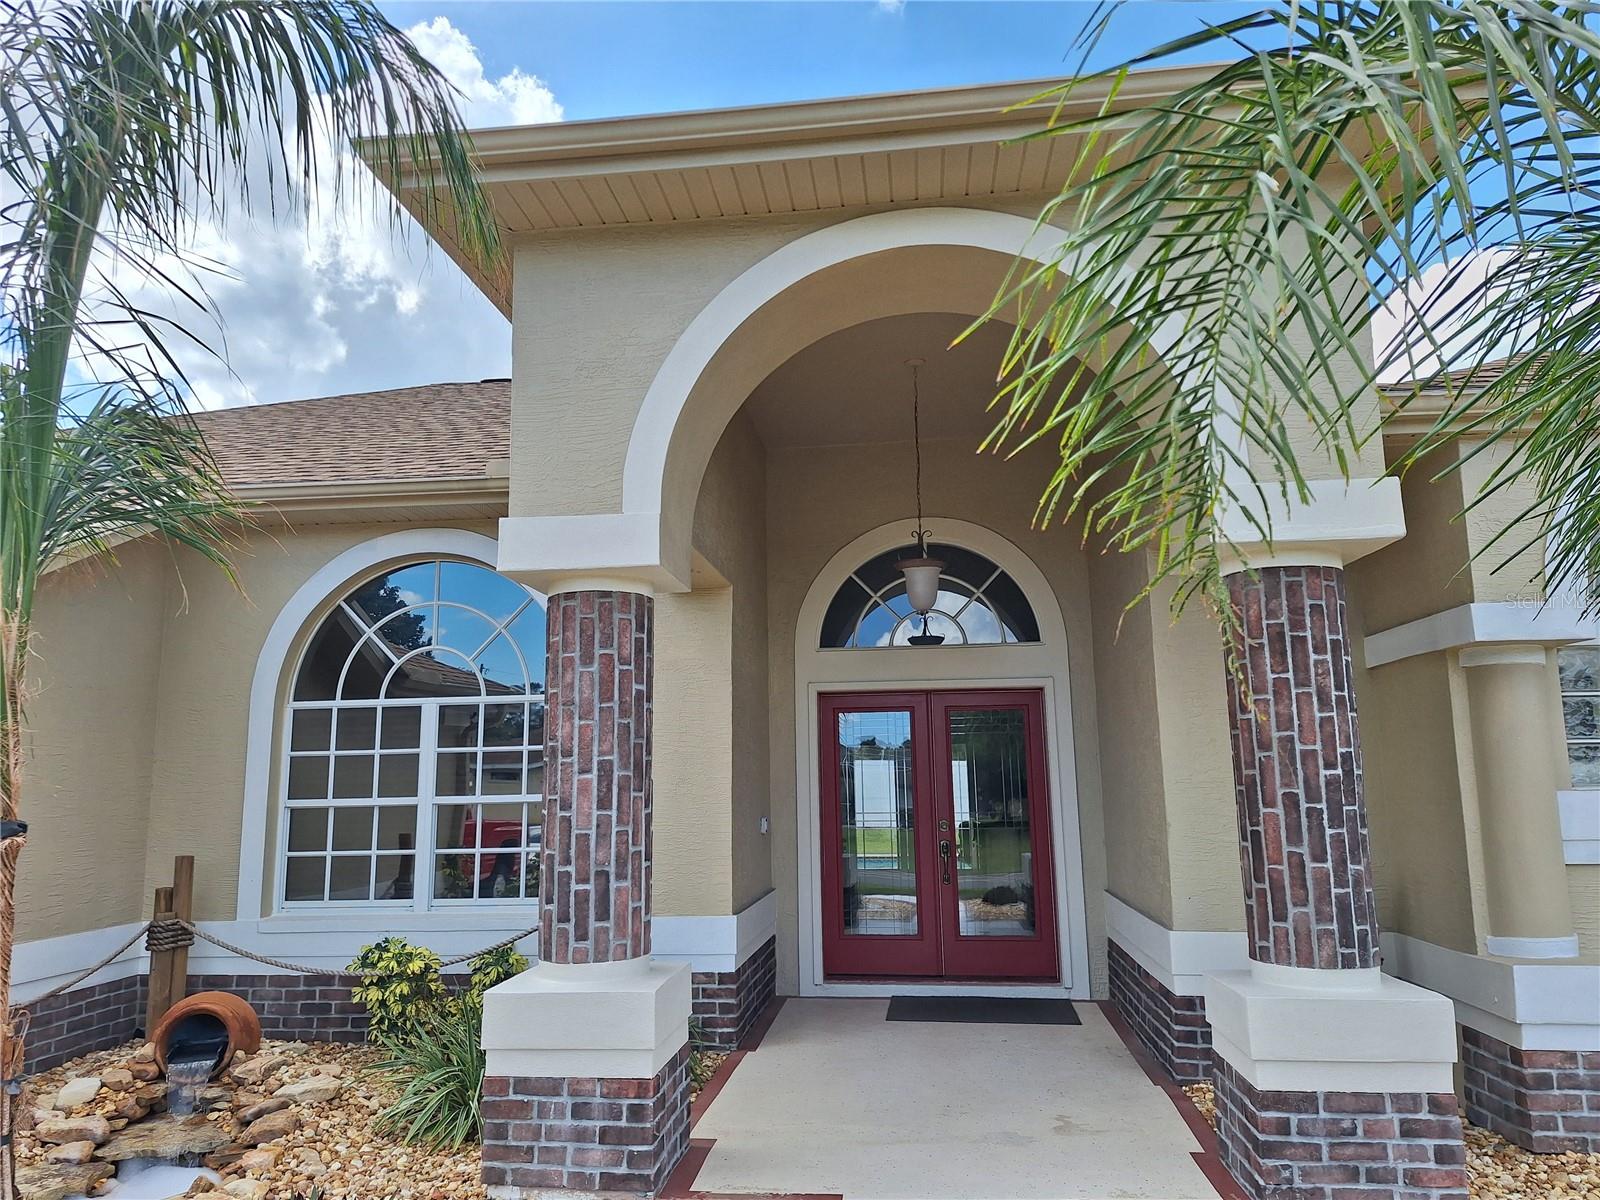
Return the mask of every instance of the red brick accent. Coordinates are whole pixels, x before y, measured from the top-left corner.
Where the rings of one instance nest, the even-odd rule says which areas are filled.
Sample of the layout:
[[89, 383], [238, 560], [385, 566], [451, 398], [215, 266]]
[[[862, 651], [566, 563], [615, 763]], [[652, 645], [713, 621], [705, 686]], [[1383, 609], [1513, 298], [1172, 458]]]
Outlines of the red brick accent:
[[1179, 996], [1169, 990], [1114, 941], [1108, 941], [1108, 971], [1110, 998], [1143, 1045], [1171, 1079], [1188, 1083], [1209, 1078], [1213, 1060], [1211, 1030], [1206, 1018], [1203, 996]]
[[1235, 638], [1238, 667], [1228, 681], [1247, 930], [1252, 958], [1266, 963], [1327, 969], [1372, 967], [1378, 965], [1378, 931], [1371, 883], [1361, 755], [1347, 633], [1344, 572], [1334, 567], [1293, 566], [1229, 575], [1227, 583], [1238, 626]]
[[25, 1039], [25, 1072], [32, 1073], [47, 1070], [81, 1054], [114, 1046], [135, 1036], [143, 1024], [145, 1001], [145, 976], [140, 974], [112, 981], [82, 986], [34, 1005], [20, 1005], [30, 1013]]
[[772, 937], [733, 972], [695, 972], [692, 977], [692, 1018], [699, 1026], [704, 1044], [720, 1050], [734, 1050], [775, 997], [776, 940]]
[[1523, 1050], [1479, 1031], [1462, 1026], [1462, 1083], [1468, 1119], [1530, 1150], [1542, 1153], [1600, 1153], [1600, 1052]]
[[1252, 1200], [1468, 1200], [1466, 1152], [1454, 1094], [1298, 1092], [1257, 1091], [1224, 1060], [1219, 1059], [1212, 1070], [1219, 1154], [1225, 1166]]
[[650, 954], [652, 621], [653, 599], [627, 591], [581, 591], [553, 594], [548, 601], [546, 772], [540, 958], [555, 963], [604, 962], [644, 956]]
[[190, 976], [189, 993], [216, 989], [239, 995], [254, 1007], [261, 1021], [263, 1034], [270, 1038], [308, 1041], [359, 1042], [365, 1040], [369, 1021], [365, 1009], [351, 997], [358, 977], [349, 974], [303, 975], [252, 975], [218, 974]]
[[646, 1196], [657, 1193], [688, 1148], [689, 1140], [688, 1046], [651, 1079], [486, 1077], [481, 1107], [484, 1120], [482, 1180], [488, 1186], [532, 1193], [550, 1189]]

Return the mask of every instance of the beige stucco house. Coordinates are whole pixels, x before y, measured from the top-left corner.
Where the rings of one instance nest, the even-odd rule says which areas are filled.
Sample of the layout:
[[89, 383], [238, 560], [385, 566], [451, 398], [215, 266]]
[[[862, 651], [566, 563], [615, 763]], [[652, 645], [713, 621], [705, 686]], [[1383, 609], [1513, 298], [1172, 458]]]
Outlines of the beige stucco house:
[[[514, 327], [513, 377], [218, 412], [201, 420], [226, 475], [259, 517], [237, 548], [240, 591], [185, 553], [142, 541], [50, 574], [38, 623], [30, 839], [21, 882], [18, 988], [24, 1000], [98, 959], [142, 919], [176, 852], [197, 856], [196, 912], [204, 927], [255, 952], [339, 969], [368, 940], [393, 932], [454, 954], [538, 924], [539, 966], [489, 995], [486, 1180], [501, 1194], [657, 1191], [683, 1154], [687, 1018], [734, 1046], [776, 996], [998, 995], [1109, 1001], [1167, 1074], [1217, 1083], [1222, 1158], [1249, 1195], [1357, 1184], [1377, 1195], [1455, 1195], [1463, 1184], [1456, 1108], [1534, 1149], [1600, 1148], [1600, 652], [1572, 608], [1541, 602], [1538, 547], [1510, 566], [1475, 556], [1517, 508], [1510, 497], [1454, 520], [1490, 468], [1483, 458], [1441, 482], [1382, 478], [1410, 430], [1373, 442], [1350, 480], [1312, 460], [1314, 501], [1275, 514], [1273, 545], [1242, 540], [1229, 582], [1243, 618], [1240, 679], [1230, 681], [1216, 624], [1197, 606], [1174, 623], [1160, 598], [1127, 610], [1150, 564], [1033, 516], [1055, 460], [1046, 444], [1006, 459], [977, 452], [1008, 327], [997, 321], [950, 349], [1019, 256], [1048, 259], [1055, 243], [1034, 219], [1073, 159], [1070, 140], [1012, 141], [1041, 122], [1026, 84], [484, 131], [481, 169], [512, 252], [501, 276], [464, 264]], [[192, 974], [256, 999], [275, 1032], [357, 1037], [346, 981], [289, 977], [197, 944]], [[33, 1016], [35, 1063], [127, 1036], [139, 1021], [139, 948]], [[918, 460], [928, 555], [943, 563], [930, 613], [913, 612], [899, 564], [916, 538]], [[566, 1115], [597, 1079], [652, 1103], [557, 1125], [532, 1122], [541, 1105]], [[1139, 76], [1128, 95], [1161, 95], [1182, 70]], [[1348, 1110], [1401, 1115], [1360, 1132]], [[1295, 1112], [1331, 1114], [1314, 1132], [1289, 1124]], [[1383, 1150], [1366, 1163], [1336, 1149], [1356, 1142]]]

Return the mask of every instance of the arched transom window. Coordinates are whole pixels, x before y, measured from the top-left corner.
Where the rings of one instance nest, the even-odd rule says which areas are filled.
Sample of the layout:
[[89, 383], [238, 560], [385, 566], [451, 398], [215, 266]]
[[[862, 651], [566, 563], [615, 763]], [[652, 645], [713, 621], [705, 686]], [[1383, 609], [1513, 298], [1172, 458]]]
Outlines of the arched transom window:
[[537, 898], [543, 774], [545, 611], [541, 597], [483, 566], [435, 559], [396, 567], [365, 581], [345, 594], [313, 634], [297, 670], [287, 716], [280, 900], [285, 906], [379, 904], [422, 908], [453, 903], [523, 901]]
[[[927, 634], [944, 638], [942, 645], [1024, 643], [1039, 642], [1038, 622], [1022, 590], [1008, 573], [984, 556], [956, 545], [929, 543], [929, 555], [944, 561], [935, 608], [928, 614]], [[897, 563], [915, 552], [899, 547], [876, 556], [858, 567], [836, 592], [825, 615], [820, 640], [821, 648], [862, 648], [912, 645], [910, 638], [923, 633], [923, 620], [911, 608]]]

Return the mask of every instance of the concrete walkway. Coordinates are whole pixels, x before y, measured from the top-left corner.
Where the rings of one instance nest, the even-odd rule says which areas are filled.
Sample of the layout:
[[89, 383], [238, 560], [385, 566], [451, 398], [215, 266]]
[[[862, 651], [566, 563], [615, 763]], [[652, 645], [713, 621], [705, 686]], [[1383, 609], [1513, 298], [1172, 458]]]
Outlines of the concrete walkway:
[[1191, 1156], [1202, 1148], [1166, 1094], [1148, 1079], [1095, 1003], [1079, 1003], [1081, 1027], [887, 1022], [885, 999], [789, 999], [757, 1049], [745, 1055], [692, 1132], [715, 1143], [692, 1185], [697, 1194], [839, 1195], [848, 1200], [1086, 1200], [1110, 1197], [1216, 1200], [1217, 1194]]

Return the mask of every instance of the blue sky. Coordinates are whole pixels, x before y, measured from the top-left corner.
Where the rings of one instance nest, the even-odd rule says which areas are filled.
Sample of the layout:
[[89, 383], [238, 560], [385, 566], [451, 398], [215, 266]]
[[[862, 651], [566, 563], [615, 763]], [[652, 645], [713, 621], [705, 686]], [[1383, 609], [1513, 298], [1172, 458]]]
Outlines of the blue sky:
[[[1061, 78], [1078, 63], [1073, 41], [1093, 8], [1089, 3], [943, 3], [930, 0], [841, 0], [807, 3], [560, 3], [405, 0], [381, 7], [462, 92], [464, 120], [476, 127], [626, 115], [1010, 80]], [[276, 221], [235, 208], [201, 221], [194, 238], [195, 253], [225, 268], [201, 279], [216, 313], [195, 312], [167, 290], [135, 278], [115, 279], [148, 311], [167, 313], [222, 353], [213, 355], [178, 336], [166, 340], [201, 408], [269, 402], [510, 374], [509, 325], [414, 225], [396, 236], [378, 206], [349, 197], [341, 207], [314, 212], [309, 221], [283, 212]], [[1153, 1], [1125, 5], [1097, 57], [1101, 66], [1249, 10], [1251, 4]]]
[[[490, 77], [517, 67], [540, 76], [559, 99], [569, 120], [1034, 78], [1060, 77], [1075, 63], [1072, 40], [1094, 7], [1091, 3], [910, 1], [901, 5], [862, 0], [815, 0], [808, 2], [632, 3], [506, 2], [382, 3], [381, 8], [403, 27], [443, 15], [472, 40]], [[1108, 62], [1259, 5], [1154, 1], [1125, 6], [1098, 58]]]

